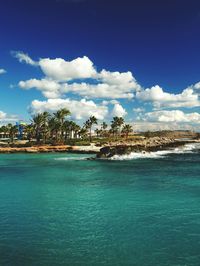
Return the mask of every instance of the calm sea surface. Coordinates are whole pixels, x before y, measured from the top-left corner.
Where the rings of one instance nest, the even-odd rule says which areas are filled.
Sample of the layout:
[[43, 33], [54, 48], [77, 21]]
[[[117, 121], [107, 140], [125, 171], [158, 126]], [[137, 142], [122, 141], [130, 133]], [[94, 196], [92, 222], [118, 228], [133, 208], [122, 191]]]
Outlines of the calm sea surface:
[[89, 155], [61, 154], [0, 154], [0, 265], [20, 266], [39, 265], [45, 266], [62, 265], [136, 265], [140, 266], [173, 265], [200, 265], [200, 154], [197, 150], [192, 153], [169, 154], [162, 157], [115, 161], [88, 161], [83, 159]]

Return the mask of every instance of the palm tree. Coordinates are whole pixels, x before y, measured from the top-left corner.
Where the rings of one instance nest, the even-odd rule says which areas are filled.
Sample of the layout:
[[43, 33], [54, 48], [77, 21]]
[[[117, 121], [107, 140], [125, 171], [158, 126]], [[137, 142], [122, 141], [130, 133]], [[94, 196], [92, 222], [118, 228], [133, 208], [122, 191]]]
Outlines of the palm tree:
[[1, 133], [3, 133], [3, 137], [5, 138], [8, 137], [9, 133], [9, 129], [8, 126], [4, 125], [1, 127]]
[[106, 122], [103, 122], [101, 125], [101, 129], [104, 130], [106, 130], [108, 126]]
[[26, 136], [26, 137], [29, 141], [30, 142], [34, 135], [34, 126], [31, 124], [27, 125], [26, 124], [24, 131], [24, 132]]
[[71, 129], [71, 121], [66, 120], [66, 122], [65, 120], [62, 127], [63, 133], [64, 136], [65, 134], [65, 140], [70, 137]]
[[102, 135], [105, 135], [106, 131], [106, 130], [108, 126], [106, 122], [103, 122], [101, 125], [101, 129]]
[[43, 133], [43, 140], [45, 144], [46, 142], [47, 136], [49, 132], [49, 120], [51, 116], [49, 112], [46, 111], [41, 114], [43, 119], [42, 131]]
[[42, 129], [44, 121], [43, 114], [39, 113], [39, 114], [34, 115], [32, 119], [33, 126], [35, 131], [35, 135], [37, 143], [41, 142], [40, 141], [41, 136], [42, 132]]
[[97, 138], [101, 135], [102, 130], [97, 128], [96, 127], [95, 131]]
[[129, 133], [131, 133], [133, 131], [132, 126], [128, 124], [126, 124], [123, 126], [122, 133], [124, 133], [126, 137], [127, 140]]
[[14, 140], [14, 137], [15, 139], [17, 132], [18, 134], [18, 129], [16, 125], [13, 125], [9, 126], [9, 136], [11, 140], [12, 144]]
[[52, 141], [55, 137], [55, 141], [57, 144], [58, 140], [58, 137], [61, 126], [60, 122], [55, 117], [51, 117], [49, 120], [49, 126], [50, 134]]
[[73, 133], [73, 137], [76, 138], [77, 138], [78, 133], [80, 130], [81, 129], [80, 126], [73, 121], [70, 121], [70, 125], [71, 135], [71, 137]]
[[85, 126], [83, 126], [79, 131], [78, 133], [79, 137], [83, 138], [84, 140], [87, 136], [87, 130]]
[[112, 118], [114, 119], [111, 121], [111, 128], [113, 133], [114, 134], [112, 135], [117, 134], [119, 133], [120, 135], [121, 128], [124, 123], [124, 119], [121, 117], [116, 117], [118, 116]]
[[58, 120], [60, 124], [60, 129], [61, 139], [63, 142], [64, 131], [64, 127], [63, 129], [65, 118], [71, 114], [69, 110], [65, 108], [63, 108], [59, 110], [55, 113], [54, 112], [54, 117]]
[[92, 126], [95, 124], [97, 124], [97, 118], [95, 116], [91, 116], [85, 123], [85, 128], [88, 129], [89, 129], [90, 139], [90, 143], [92, 140]]

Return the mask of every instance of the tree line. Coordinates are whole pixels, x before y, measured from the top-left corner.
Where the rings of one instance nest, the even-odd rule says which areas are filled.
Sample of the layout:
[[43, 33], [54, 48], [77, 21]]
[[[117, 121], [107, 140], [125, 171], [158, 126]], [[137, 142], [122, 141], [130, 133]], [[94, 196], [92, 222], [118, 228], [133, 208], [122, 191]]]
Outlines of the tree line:
[[[65, 108], [63, 108], [52, 114], [46, 111], [41, 113], [35, 114], [32, 118], [30, 124], [25, 124], [23, 127], [23, 139], [31, 140], [35, 139], [37, 143], [43, 142], [44, 143], [50, 142], [59, 143], [66, 143], [70, 139], [87, 139], [91, 142], [93, 137], [92, 130], [93, 132], [93, 127], [98, 125], [98, 119], [94, 116], [90, 116], [88, 120], [81, 126], [76, 123], [68, 118], [71, 114], [69, 110]], [[115, 116], [112, 120], [109, 126], [106, 122], [102, 122], [99, 127], [94, 130], [97, 138], [110, 137], [117, 138], [123, 135], [126, 139], [132, 131], [132, 126], [129, 124], [125, 124], [124, 118]], [[4, 134], [10, 138], [12, 142], [19, 133], [19, 126], [11, 124], [7, 124], [0, 127], [0, 133]]]

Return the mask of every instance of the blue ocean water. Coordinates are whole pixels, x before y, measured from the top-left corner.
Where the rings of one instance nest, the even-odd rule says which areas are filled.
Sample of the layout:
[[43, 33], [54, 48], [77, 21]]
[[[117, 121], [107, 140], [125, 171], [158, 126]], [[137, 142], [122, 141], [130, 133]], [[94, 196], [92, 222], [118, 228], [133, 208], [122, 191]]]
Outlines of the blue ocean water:
[[89, 155], [65, 154], [61, 153], [39, 154], [0, 154], [0, 265], [43, 265], [136, 265], [141, 266], [170, 265], [200, 265], [200, 154], [197, 150], [191, 153], [167, 154], [161, 157], [145, 158], [129, 160], [106, 160], [90, 161], [83, 159]]

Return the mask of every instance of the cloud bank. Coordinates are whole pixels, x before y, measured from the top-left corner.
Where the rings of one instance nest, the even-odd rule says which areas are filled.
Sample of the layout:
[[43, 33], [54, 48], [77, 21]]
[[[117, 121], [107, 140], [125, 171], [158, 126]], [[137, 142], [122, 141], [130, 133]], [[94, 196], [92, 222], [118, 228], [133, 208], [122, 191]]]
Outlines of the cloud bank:
[[[104, 69], [98, 70], [94, 63], [86, 56], [76, 58], [70, 61], [60, 58], [50, 59], [52, 58], [41, 58], [35, 62], [29, 55], [22, 52], [14, 52], [13, 54], [21, 63], [25, 63], [32, 66], [40, 68], [43, 75], [41, 79], [34, 77], [30, 79], [19, 81], [18, 85], [21, 89], [26, 90], [36, 89], [40, 91], [46, 99], [41, 101], [37, 100], [32, 101], [30, 107], [31, 113], [46, 111], [54, 111], [61, 107], [65, 107], [71, 110], [74, 119], [87, 119], [89, 115], [94, 115], [99, 119], [110, 119], [111, 116], [119, 116], [132, 118], [137, 124], [144, 128], [144, 123], [148, 124], [153, 124], [159, 129], [161, 125], [164, 128], [171, 126], [183, 124], [187, 128], [195, 125], [199, 125], [200, 117], [198, 112], [192, 112], [191, 109], [200, 107], [200, 82], [188, 86], [179, 93], [171, 93], [166, 91], [158, 85], [153, 86], [149, 88], [143, 88], [137, 81], [131, 71], [122, 72], [116, 71], [111, 71]], [[125, 102], [132, 112], [128, 113], [124, 105]]]
[[2, 111], [0, 111], [0, 125], [9, 123], [13, 123], [13, 122], [17, 121], [17, 116], [15, 115], [10, 115]]

